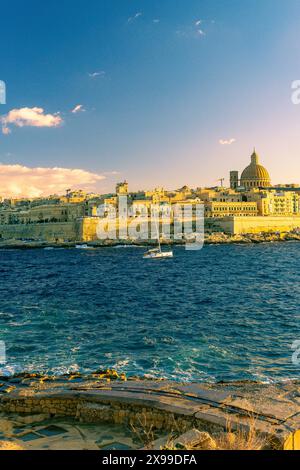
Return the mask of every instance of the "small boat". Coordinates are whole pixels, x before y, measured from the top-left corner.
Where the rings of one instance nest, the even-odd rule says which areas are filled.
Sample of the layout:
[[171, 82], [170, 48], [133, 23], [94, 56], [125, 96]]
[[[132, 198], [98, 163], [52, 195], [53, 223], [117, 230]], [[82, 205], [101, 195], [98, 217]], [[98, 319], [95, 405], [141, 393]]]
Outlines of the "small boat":
[[158, 247], [153, 249], [149, 249], [148, 251], [144, 253], [143, 258], [146, 259], [155, 259], [168, 258], [172, 258], [173, 256], [173, 252], [172, 250], [168, 251], [162, 251], [161, 247], [159, 231], [157, 224], [156, 225], [157, 235], [158, 243]]
[[86, 244], [80, 244], [75, 245], [75, 248], [78, 249], [93, 249], [93, 247], [89, 246]]
[[172, 258], [173, 256], [173, 251], [162, 251], [160, 247], [159, 248], [151, 249], [144, 253], [143, 258], [145, 259], [149, 259], [168, 258]]

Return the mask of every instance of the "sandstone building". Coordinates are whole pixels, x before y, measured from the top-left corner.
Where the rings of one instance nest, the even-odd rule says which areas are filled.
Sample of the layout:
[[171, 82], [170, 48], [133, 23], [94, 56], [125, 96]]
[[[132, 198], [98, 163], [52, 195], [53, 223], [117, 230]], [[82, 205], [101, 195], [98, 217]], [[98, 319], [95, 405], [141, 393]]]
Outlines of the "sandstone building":
[[[206, 230], [211, 232], [218, 231], [234, 234], [238, 233], [281, 232], [300, 229], [300, 186], [293, 184], [284, 184], [272, 186], [268, 170], [260, 164], [258, 155], [254, 149], [250, 163], [239, 176], [239, 172], [235, 170], [230, 172], [230, 187], [197, 188], [193, 189], [186, 186], [170, 191], [160, 187], [150, 191], [130, 192], [127, 180], [117, 184], [115, 194], [88, 194], [80, 190], [73, 191], [69, 189], [64, 196], [52, 195], [47, 198], [25, 199], [0, 199], [0, 241], [13, 240], [25, 241], [30, 240], [53, 242], [97, 241], [97, 225], [113, 207], [117, 212], [119, 196], [126, 196], [128, 203], [128, 219], [133, 220], [146, 210], [150, 213], [153, 203], [163, 208], [168, 206], [172, 209], [176, 206], [185, 207], [198, 204], [204, 207]], [[106, 208], [102, 214], [99, 213], [99, 206]], [[194, 217], [193, 210], [190, 218]]]

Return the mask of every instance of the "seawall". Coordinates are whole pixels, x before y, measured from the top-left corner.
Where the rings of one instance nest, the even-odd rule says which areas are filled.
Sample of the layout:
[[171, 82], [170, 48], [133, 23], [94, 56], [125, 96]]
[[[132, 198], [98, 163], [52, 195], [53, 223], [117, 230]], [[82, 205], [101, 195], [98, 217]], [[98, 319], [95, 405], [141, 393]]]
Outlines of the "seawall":
[[80, 241], [82, 238], [81, 221], [73, 221], [69, 222], [45, 223], [20, 224], [0, 225], [0, 241], [13, 240], [17, 241], [20, 240], [31, 240], [43, 242], [71, 242]]
[[278, 232], [282, 233], [286, 233], [296, 229], [300, 229], [300, 216], [255, 216], [251, 217], [233, 216], [235, 217], [207, 218], [205, 221], [207, 227], [214, 231], [220, 230], [231, 235], [248, 234], [256, 234], [264, 232], [269, 233], [274, 233]]

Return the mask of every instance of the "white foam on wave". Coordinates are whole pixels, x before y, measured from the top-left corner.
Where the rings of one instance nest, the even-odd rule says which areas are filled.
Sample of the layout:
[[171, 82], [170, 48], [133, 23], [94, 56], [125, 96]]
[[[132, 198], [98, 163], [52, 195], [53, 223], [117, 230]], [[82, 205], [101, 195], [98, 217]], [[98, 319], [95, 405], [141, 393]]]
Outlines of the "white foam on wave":
[[4, 377], [9, 377], [17, 374], [22, 372], [22, 368], [19, 365], [15, 364], [9, 364], [11, 365], [6, 365], [2, 367], [0, 367], [0, 375]]

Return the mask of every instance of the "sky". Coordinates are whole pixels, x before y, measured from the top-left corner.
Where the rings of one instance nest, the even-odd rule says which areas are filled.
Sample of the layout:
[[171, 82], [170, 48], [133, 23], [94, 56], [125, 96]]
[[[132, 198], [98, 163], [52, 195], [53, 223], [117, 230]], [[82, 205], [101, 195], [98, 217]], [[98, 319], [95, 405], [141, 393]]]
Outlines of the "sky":
[[171, 189], [187, 185], [192, 187], [217, 186], [219, 177], [228, 179], [230, 169], [243, 170], [248, 164], [254, 146], [269, 171], [273, 183], [300, 183], [300, 106], [291, 103], [292, 82], [300, 79], [300, 0], [130, 0], [32, 0], [0, 1], [0, 79], [6, 83], [6, 104], [0, 104], [0, 195], [36, 196], [80, 187], [89, 191], [111, 192], [116, 182], [128, 179], [130, 190], [149, 189], [159, 186]]

